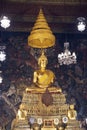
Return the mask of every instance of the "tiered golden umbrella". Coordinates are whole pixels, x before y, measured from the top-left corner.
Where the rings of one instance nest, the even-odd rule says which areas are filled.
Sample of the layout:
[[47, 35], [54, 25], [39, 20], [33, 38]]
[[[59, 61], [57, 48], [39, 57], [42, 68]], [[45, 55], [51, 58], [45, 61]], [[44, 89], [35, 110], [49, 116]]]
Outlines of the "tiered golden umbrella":
[[40, 9], [40, 11], [35, 23], [33, 28], [32, 29], [32, 30], [29, 36], [28, 37], [28, 45], [34, 48], [41, 48], [39, 49], [43, 48], [42, 49], [51, 47], [55, 45], [55, 37], [52, 32], [49, 26], [48, 25], [48, 24], [43, 13], [42, 9]]

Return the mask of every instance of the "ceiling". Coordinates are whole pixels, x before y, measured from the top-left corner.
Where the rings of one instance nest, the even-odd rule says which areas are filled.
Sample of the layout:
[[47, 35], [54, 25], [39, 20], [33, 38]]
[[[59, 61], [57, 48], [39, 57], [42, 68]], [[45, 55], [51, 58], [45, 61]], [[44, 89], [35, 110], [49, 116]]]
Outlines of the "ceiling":
[[[62, 33], [60, 32], [66, 33], [64, 32], [73, 33], [78, 33], [76, 26], [77, 21], [77, 17], [83, 17], [87, 18], [87, 0], [0, 0], [0, 16], [4, 15], [8, 16], [11, 20], [11, 26], [6, 30], [8, 31], [12, 31], [27, 32], [31, 31], [31, 29], [33, 26], [39, 12], [40, 8], [42, 8], [49, 25], [54, 33]], [[82, 33], [87, 33], [87, 30], [86, 30]], [[0, 30], [2, 29], [1, 27]]]

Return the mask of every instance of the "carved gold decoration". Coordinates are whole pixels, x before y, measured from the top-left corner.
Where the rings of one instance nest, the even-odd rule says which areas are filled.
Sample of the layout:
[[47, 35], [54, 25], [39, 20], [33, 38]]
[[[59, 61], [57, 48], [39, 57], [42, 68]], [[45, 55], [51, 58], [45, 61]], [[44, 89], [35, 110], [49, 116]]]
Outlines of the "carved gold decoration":
[[[41, 93], [31, 93], [33, 92], [24, 93], [23, 98], [23, 106], [24, 104], [27, 109], [28, 107], [27, 112], [28, 110], [28, 115], [35, 115], [33, 116], [37, 115], [42, 117], [44, 116], [51, 115], [49, 116], [63, 115], [67, 115], [67, 111], [69, 108], [70, 107], [66, 104], [65, 103], [65, 98], [64, 94], [60, 93], [59, 95], [59, 93], [54, 91], [56, 93], [50, 92], [53, 99], [52, 104], [51, 104], [47, 106], [42, 102], [42, 98], [43, 94]], [[46, 98], [45, 100], [47, 100]], [[64, 100], [61, 100], [62, 99]]]
[[[76, 118], [73, 119], [73, 120], [69, 118], [67, 119], [69, 120], [65, 123], [67, 123], [66, 128], [63, 127], [63, 123], [65, 122], [65, 117], [68, 117], [68, 111], [70, 110], [70, 107], [67, 103], [66, 105], [66, 100], [65, 96], [61, 91], [61, 93], [54, 91], [50, 92], [51, 95], [53, 99], [52, 102], [52, 104], [48, 105], [48, 106], [43, 103], [42, 100], [43, 93], [39, 91], [39, 93], [35, 92], [35, 90], [32, 94], [31, 88], [30, 86], [28, 89], [29, 90], [29, 88], [30, 88], [30, 91], [24, 91], [22, 102], [22, 108], [27, 111], [27, 118], [25, 120], [21, 120], [17, 119], [15, 123], [16, 123], [16, 125], [12, 130], [21, 130], [21, 127], [22, 126], [24, 129], [24, 130], [28, 130], [27, 129], [29, 126], [26, 127], [27, 121], [31, 120], [32, 121], [28, 123], [31, 123], [31, 129], [35, 129], [36, 130], [38, 128], [39, 130], [39, 126], [41, 129], [42, 130], [48, 130], [46, 129], [51, 130], [49, 129], [56, 130], [57, 128], [60, 129], [58, 128], [65, 130], [72, 130], [76, 129], [77, 130], [81, 130], [80, 126], [80, 122], [76, 120]], [[38, 125], [38, 119], [39, 119], [41, 120], [41, 128], [40, 125], [39, 123]], [[58, 119], [58, 122], [55, 126], [55, 119]], [[37, 88], [40, 89], [42, 88]], [[45, 100], [47, 100], [46, 98]], [[21, 124], [21, 126], [19, 125]], [[38, 127], [36, 127], [37, 125]], [[64, 122], [63, 121], [64, 119]], [[16, 129], [15, 128], [16, 127]]]
[[51, 47], [55, 45], [55, 36], [53, 35], [51, 30], [50, 27], [49, 27], [44, 15], [42, 10], [41, 8], [35, 24], [34, 23], [34, 27], [33, 27], [31, 32], [28, 38], [28, 45], [35, 48], [46, 48]]

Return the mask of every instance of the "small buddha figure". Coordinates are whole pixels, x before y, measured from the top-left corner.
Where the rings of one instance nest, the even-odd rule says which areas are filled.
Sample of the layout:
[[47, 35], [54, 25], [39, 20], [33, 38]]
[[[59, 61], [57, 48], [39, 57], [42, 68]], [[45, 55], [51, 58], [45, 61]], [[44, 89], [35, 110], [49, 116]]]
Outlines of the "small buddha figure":
[[21, 104], [16, 115], [16, 118], [14, 118], [11, 124], [11, 130], [15, 130], [15, 128], [18, 130], [19, 130], [19, 126], [21, 125], [20, 121], [21, 123], [22, 121], [22, 125], [26, 126], [24, 125], [28, 124], [27, 115], [27, 111], [24, 107], [23, 104]]
[[19, 109], [17, 114], [18, 120], [25, 120], [27, 115], [27, 111], [24, 109], [22, 103], [20, 106], [20, 109]]
[[71, 104], [69, 109], [68, 112], [68, 118], [71, 120], [75, 120], [77, 116], [77, 113], [75, 109], [74, 111], [74, 106], [75, 105]]

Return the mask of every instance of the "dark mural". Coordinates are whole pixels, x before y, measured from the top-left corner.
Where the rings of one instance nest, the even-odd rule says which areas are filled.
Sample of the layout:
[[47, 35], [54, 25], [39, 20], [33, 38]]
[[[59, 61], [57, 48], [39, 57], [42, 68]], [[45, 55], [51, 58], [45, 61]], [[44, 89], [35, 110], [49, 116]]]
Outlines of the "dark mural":
[[[0, 46], [6, 45], [6, 59], [4, 62], [0, 62], [0, 71], [2, 71], [3, 81], [0, 85], [0, 124], [3, 128], [8, 129], [10, 128], [11, 122], [12, 120], [15, 116], [22, 99], [23, 90], [32, 83], [32, 79], [34, 70], [37, 69], [37, 59], [40, 54], [41, 51], [38, 49], [34, 49], [29, 47], [27, 43], [28, 33], [18, 33], [2, 32], [2, 34], [0, 40]], [[48, 65], [47, 67], [52, 70], [55, 74], [56, 75], [56, 79], [54, 83], [55, 86], [60, 86], [65, 94], [66, 94], [67, 103], [74, 103], [75, 105], [75, 109], [77, 110], [78, 114], [77, 118], [78, 120], [82, 120], [82, 123], [84, 123], [84, 119], [87, 118], [87, 35], [85, 34], [67, 34], [67, 39], [70, 43], [70, 52], [75, 51], [77, 56], [77, 63], [68, 66], [64, 65], [60, 66], [57, 59], [57, 54], [64, 50], [63, 45], [65, 41], [65, 34], [55, 34], [56, 38], [56, 43], [55, 47], [51, 48], [45, 50], [48, 58]]]

